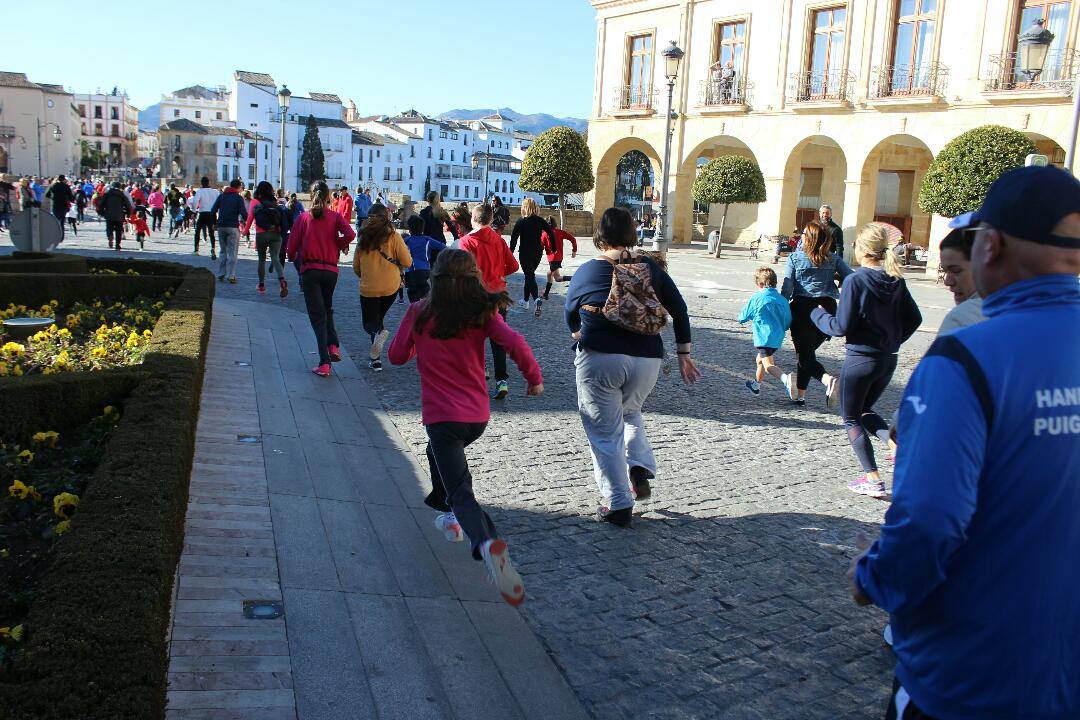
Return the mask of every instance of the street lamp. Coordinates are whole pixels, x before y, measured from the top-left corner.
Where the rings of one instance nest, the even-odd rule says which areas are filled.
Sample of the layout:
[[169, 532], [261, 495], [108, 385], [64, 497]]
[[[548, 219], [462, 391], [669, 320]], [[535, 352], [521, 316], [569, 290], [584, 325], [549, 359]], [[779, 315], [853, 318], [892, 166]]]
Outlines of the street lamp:
[[62, 135], [60, 127], [56, 123], [48, 122], [43, 122], [38, 118], [37, 123], [38, 132], [37, 135], [38, 150], [39, 176], [44, 177], [43, 162], [43, 152], [41, 136], [41, 131], [50, 126], [54, 127], [53, 137], [56, 142], [61, 141]]
[[1044, 28], [1045, 20], [1038, 17], [1029, 28], [1018, 36], [1018, 45], [1020, 52], [1020, 64], [1023, 73], [1027, 75], [1029, 83], [1042, 73], [1051, 43], [1055, 39], [1055, 34]]
[[484, 153], [473, 153], [471, 164], [474, 170], [478, 168], [479, 162], [478, 158], [482, 155], [484, 159], [484, 174], [483, 178], [484, 186], [484, 195], [483, 202], [487, 204], [488, 198], [489, 186], [488, 184], [489, 180], [488, 173], [489, 175], [490, 159], [488, 155], [485, 151]]
[[667, 79], [668, 91], [664, 146], [664, 155], [662, 169], [663, 176], [660, 203], [658, 210], [657, 223], [653, 241], [653, 250], [665, 250], [667, 241], [667, 210], [666, 206], [669, 188], [669, 170], [673, 112], [673, 93], [681, 62], [685, 54], [676, 44], [674, 40], [662, 53], [665, 63], [665, 75]]
[[289, 107], [291, 99], [291, 92], [284, 84], [282, 88], [278, 93], [279, 104], [281, 109], [280, 150], [279, 163], [279, 188], [284, 190], [285, 182], [286, 158], [285, 160], [286, 140], [286, 129], [287, 111]]

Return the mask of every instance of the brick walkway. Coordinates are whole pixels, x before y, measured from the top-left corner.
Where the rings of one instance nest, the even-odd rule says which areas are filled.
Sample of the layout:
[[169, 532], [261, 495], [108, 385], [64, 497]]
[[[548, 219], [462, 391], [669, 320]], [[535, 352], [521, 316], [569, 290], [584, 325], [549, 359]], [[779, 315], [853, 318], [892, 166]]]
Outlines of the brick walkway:
[[[335, 365], [336, 376], [323, 380], [310, 374], [312, 337], [306, 316], [289, 310], [240, 301], [218, 300], [215, 306], [172, 631], [167, 718], [191, 720], [307, 720], [371, 718], [585, 718], [585, 714], [547, 652], [515, 610], [503, 604], [463, 545], [448, 545], [432, 524], [432, 512], [421, 504], [427, 480], [363, 378], [349, 359]], [[284, 601], [283, 619], [244, 619], [243, 600]]]

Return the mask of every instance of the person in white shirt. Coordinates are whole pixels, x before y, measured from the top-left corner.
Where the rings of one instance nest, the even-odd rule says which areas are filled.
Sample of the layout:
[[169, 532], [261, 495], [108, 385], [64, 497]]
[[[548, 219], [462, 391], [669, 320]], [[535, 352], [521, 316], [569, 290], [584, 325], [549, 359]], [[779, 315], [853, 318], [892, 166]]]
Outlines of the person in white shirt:
[[209, 239], [212, 260], [217, 258], [216, 252], [215, 215], [211, 210], [220, 193], [218, 189], [210, 187], [209, 178], [204, 176], [200, 181], [201, 187], [191, 196], [194, 203], [193, 210], [197, 213], [194, 237], [194, 254], [198, 254], [200, 243], [200, 232]]
[[970, 270], [971, 258], [971, 250], [974, 238], [974, 231], [958, 229], [952, 231], [942, 241], [940, 248], [940, 261], [944, 276], [944, 285], [951, 291], [956, 306], [944, 317], [937, 335], [942, 336], [967, 326], [981, 322], [984, 318], [982, 311], [982, 300], [976, 289], [973, 275]]

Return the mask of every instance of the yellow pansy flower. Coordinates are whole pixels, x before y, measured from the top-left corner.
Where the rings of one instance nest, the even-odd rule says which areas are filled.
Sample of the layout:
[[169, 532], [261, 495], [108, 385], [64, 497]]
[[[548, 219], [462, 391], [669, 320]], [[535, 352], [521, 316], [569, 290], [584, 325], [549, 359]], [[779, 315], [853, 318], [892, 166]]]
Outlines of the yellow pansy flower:
[[18, 642], [22, 640], [23, 634], [23, 625], [20, 624], [13, 627], [0, 627], [0, 640], [10, 640], [14, 642]]
[[65, 533], [70, 530], [71, 524], [71, 520], [66, 519], [61, 521], [55, 526], [54, 531], [56, 535], [61, 535]]
[[23, 355], [25, 351], [25, 347], [21, 344], [14, 342], [9, 342], [0, 347], [0, 352], [9, 357], [17, 357]]
[[53, 498], [54, 514], [63, 519], [70, 519], [69, 511], [78, 506], [80, 501], [78, 496], [71, 493], [64, 492], [57, 495]]
[[23, 375], [23, 371], [21, 365], [15, 365], [12, 371], [12, 375], [19, 377]]
[[26, 499], [29, 493], [29, 487], [25, 485], [22, 481], [15, 479], [9, 489], [9, 495], [17, 498], [21, 500]]
[[19, 453], [17, 457], [18, 461], [24, 465], [28, 465], [32, 463], [34, 459], [34, 454], [29, 450], [24, 450]]
[[59, 437], [58, 433], [54, 431], [48, 431], [46, 432], [38, 432], [32, 436], [32, 440], [36, 443], [46, 445], [51, 448], [55, 448]]

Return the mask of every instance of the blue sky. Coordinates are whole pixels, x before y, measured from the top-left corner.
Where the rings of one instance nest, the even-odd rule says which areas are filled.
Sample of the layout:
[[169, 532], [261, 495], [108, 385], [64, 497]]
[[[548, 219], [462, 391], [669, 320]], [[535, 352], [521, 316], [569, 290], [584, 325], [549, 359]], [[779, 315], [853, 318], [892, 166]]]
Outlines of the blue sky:
[[264, 0], [253, 3], [201, 0], [182, 2], [134, 2], [107, 0], [86, 4], [68, 0], [35, 0], [18, 4], [18, 18], [5, 34], [1, 70], [27, 73], [32, 81], [61, 84], [77, 93], [126, 87], [132, 102], [142, 109], [158, 101], [161, 94], [193, 84], [229, 86], [233, 69], [266, 72], [295, 92], [331, 92], [355, 100], [361, 113], [391, 113], [413, 107], [432, 114], [456, 108], [511, 107], [522, 113], [546, 112], [558, 116], [587, 117], [590, 109], [595, 43], [595, 14], [587, 0], [339, 0], [335, 2]]

